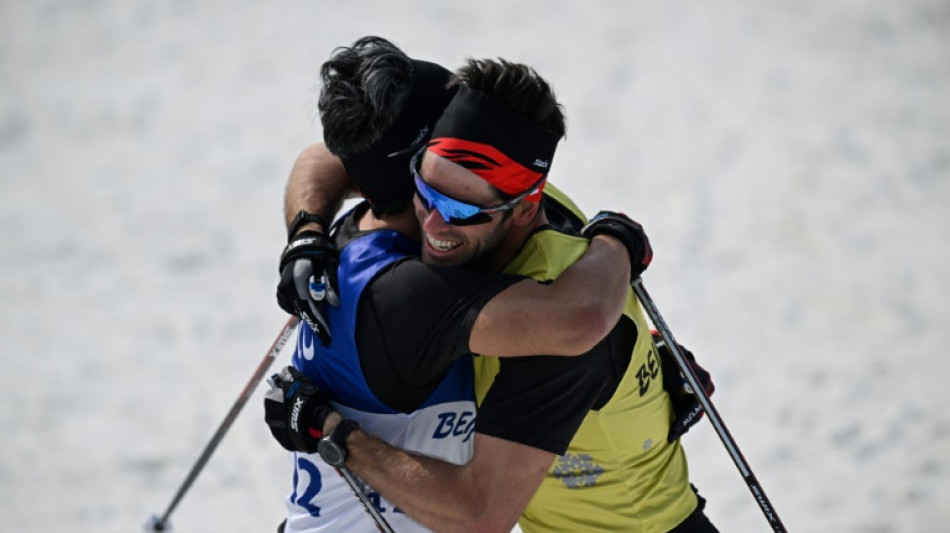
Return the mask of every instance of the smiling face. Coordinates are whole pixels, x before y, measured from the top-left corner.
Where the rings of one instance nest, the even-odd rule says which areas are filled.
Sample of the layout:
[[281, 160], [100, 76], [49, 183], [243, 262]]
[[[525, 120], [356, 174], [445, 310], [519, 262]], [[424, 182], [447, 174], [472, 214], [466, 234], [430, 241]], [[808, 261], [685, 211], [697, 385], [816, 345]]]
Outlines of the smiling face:
[[[512, 224], [512, 212], [518, 212], [520, 206], [511, 211], [490, 213], [491, 220], [484, 224], [461, 226], [447, 223], [438, 209], [427, 209], [417, 193], [414, 199], [415, 211], [422, 231], [423, 239], [421, 258], [425, 263], [443, 266], [456, 266], [485, 262], [505, 239]], [[444, 195], [457, 200], [483, 207], [494, 206], [504, 201], [485, 180], [461, 166], [427, 151], [423, 157], [419, 169], [419, 177], [428, 185]]]

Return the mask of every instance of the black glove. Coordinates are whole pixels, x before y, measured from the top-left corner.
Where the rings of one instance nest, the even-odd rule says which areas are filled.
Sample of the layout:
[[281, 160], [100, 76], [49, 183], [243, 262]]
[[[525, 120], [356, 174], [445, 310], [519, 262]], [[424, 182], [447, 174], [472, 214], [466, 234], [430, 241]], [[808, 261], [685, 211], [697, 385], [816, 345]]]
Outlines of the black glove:
[[337, 250], [332, 240], [321, 232], [309, 230], [292, 237], [281, 255], [279, 267], [281, 278], [277, 288], [277, 300], [282, 309], [304, 320], [314, 331], [324, 346], [330, 345], [331, 333], [324, 313], [325, 305], [339, 305], [339, 298], [336, 291], [336, 275], [338, 260]]
[[[668, 393], [672, 402], [675, 417], [668, 435], [668, 441], [672, 442], [679, 438], [701, 419], [704, 412], [700, 403], [694, 394], [685, 377], [680, 371], [673, 357], [672, 352], [658, 333], [654, 332], [653, 336], [662, 367], [664, 388]], [[679, 351], [689, 363], [699, 382], [708, 396], [712, 395], [715, 389], [709, 373], [697, 363], [693, 354], [680, 344]]]
[[274, 437], [286, 450], [316, 453], [319, 440], [323, 437], [322, 429], [328, 415], [335, 411], [324, 394], [314, 382], [289, 365], [279, 374], [275, 374], [267, 380], [271, 387], [264, 395], [265, 421]]
[[630, 257], [631, 279], [635, 280], [646, 270], [653, 258], [653, 252], [648, 239], [641, 225], [629, 218], [625, 214], [607, 211], [599, 211], [582, 230], [582, 235], [590, 239], [599, 234], [607, 234], [620, 240], [626, 247]]

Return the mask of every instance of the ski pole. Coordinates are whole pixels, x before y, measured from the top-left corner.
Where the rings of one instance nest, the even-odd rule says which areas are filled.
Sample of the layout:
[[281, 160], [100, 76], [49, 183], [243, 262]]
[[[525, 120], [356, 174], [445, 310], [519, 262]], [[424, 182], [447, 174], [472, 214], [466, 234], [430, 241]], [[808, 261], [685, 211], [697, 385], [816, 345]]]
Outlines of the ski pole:
[[360, 501], [366, 511], [374, 522], [380, 533], [395, 533], [395, 531], [371, 501], [349, 469], [344, 466], [335, 468]]
[[223, 420], [195, 463], [165, 511], [161, 516], [153, 515], [145, 525], [145, 532], [160, 532], [170, 530], [169, 518], [172, 513], [197, 477], [224, 436], [229, 429], [272, 363], [288, 341], [297, 325], [299, 320], [295, 315], [288, 320], [249, 380], [226, 416]]
[[643, 285], [641, 277], [632, 282], [632, 288], [670, 350], [677, 365], [685, 377], [694, 394], [702, 406], [714, 428], [733, 460], [764, 515], [776, 533], [787, 533], [784, 526], [734, 440], [698, 379], [689, 363], [684, 357], [670, 330]]

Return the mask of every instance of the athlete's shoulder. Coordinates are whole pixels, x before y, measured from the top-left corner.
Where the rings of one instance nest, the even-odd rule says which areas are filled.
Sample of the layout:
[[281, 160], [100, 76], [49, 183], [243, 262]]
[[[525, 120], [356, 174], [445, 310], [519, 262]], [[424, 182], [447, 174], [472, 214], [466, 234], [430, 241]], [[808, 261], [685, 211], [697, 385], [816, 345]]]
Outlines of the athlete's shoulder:
[[354, 240], [362, 235], [358, 227], [359, 218], [370, 208], [368, 202], [364, 201], [358, 204], [348, 211], [338, 217], [336, 221], [332, 224], [330, 233], [332, 238], [338, 249], [341, 249]]
[[568, 234], [579, 235], [582, 227], [587, 223], [587, 219], [579, 208], [568, 195], [552, 184], [548, 183], [545, 187], [542, 199], [542, 206], [548, 219], [548, 225], [554, 229]]
[[584, 237], [563, 232], [550, 226], [546, 226], [533, 233], [519, 252], [505, 268], [504, 272], [531, 277], [539, 281], [553, 280], [564, 270], [580, 258], [587, 250], [589, 241]]
[[513, 275], [493, 275], [462, 267], [448, 267], [428, 265], [416, 256], [406, 256], [396, 261], [378, 273], [368, 288], [371, 294], [383, 301], [392, 301], [399, 312], [419, 306], [430, 308], [444, 305], [448, 308], [461, 308], [473, 301], [486, 301], [512, 284], [522, 280], [525, 276]]

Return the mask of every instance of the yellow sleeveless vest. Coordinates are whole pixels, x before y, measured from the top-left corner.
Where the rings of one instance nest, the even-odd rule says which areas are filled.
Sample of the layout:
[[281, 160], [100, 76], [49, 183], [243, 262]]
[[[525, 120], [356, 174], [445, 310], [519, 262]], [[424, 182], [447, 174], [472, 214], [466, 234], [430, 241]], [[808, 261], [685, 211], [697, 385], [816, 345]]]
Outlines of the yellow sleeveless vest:
[[[519, 525], [525, 533], [575, 533], [583, 531], [667, 532], [685, 519], [696, 508], [697, 500], [689, 485], [686, 457], [679, 441], [669, 444], [666, 438], [673, 415], [670, 400], [662, 385], [662, 376], [649, 328], [632, 290], [628, 289], [627, 303], [624, 312], [636, 325], [638, 333], [630, 364], [614, 395], [601, 409], [588, 413], [564, 455], [557, 457], [538, 490], [520, 518]], [[540, 281], [552, 280], [583, 255], [589, 245], [586, 239], [547, 229], [535, 233], [504, 271], [529, 276]], [[499, 369], [498, 358], [474, 357], [476, 395], [479, 406]], [[585, 220], [582, 213], [570, 199], [551, 184], [546, 184], [545, 193]], [[642, 397], [640, 391], [644, 384], [648, 386]]]

